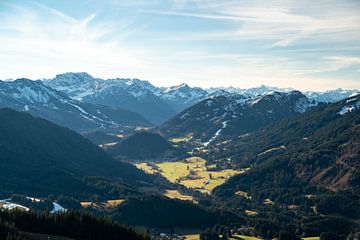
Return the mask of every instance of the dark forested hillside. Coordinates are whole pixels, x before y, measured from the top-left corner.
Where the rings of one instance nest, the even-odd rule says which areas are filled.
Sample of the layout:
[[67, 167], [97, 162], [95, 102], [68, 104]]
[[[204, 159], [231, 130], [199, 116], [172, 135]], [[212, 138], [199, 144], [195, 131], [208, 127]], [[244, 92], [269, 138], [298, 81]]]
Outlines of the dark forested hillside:
[[274, 92], [264, 95], [251, 98], [240, 95], [233, 94], [214, 96], [199, 103], [185, 110], [157, 128], [163, 135], [173, 137], [186, 136], [190, 134], [196, 139], [210, 143], [212, 137], [215, 138], [223, 136], [232, 137], [251, 131], [270, 124], [283, 118], [303, 112], [309, 109], [311, 105], [310, 101], [304, 95], [297, 91], [287, 93]]
[[140, 132], [132, 135], [125, 139], [124, 141], [109, 148], [107, 150], [110, 154], [116, 157], [138, 160], [149, 159], [155, 158], [164, 160], [183, 154], [182, 151], [174, 147], [167, 141], [163, 138], [160, 135], [148, 132]]
[[100, 240], [105, 239], [109, 240], [113, 239], [136, 240], [141, 240], [148, 239], [146, 232], [135, 230], [131, 228], [120, 225], [108, 219], [102, 218], [98, 218], [91, 214], [87, 213], [73, 212], [51, 214], [47, 213], [16, 211], [0, 211], [0, 239], [9, 239], [13, 240], [17, 239], [21, 240], [32, 239], [39, 239], [37, 238], [29, 238], [29, 236], [41, 236], [47, 239], [53, 239], [53, 237], [46, 237], [47, 236], [58, 236], [70, 238], [76, 240]]
[[[297, 212], [301, 211], [308, 212], [312, 205], [315, 212], [311, 210], [312, 214], [332, 215], [345, 217], [346, 221], [360, 218], [360, 208], [357, 203], [360, 199], [360, 183], [359, 179], [360, 159], [360, 111], [354, 107], [359, 101], [359, 96], [336, 103], [320, 106], [313, 110], [296, 117], [284, 120], [258, 131], [251, 135], [237, 139], [223, 147], [229, 149], [227, 152], [214, 149], [217, 159], [231, 159], [232, 164], [243, 167], [247, 166], [252, 168], [245, 173], [234, 177], [214, 190], [215, 195], [236, 201], [243, 201], [236, 193], [240, 191], [245, 192], [250, 196], [253, 203], [263, 203], [267, 198], [279, 205], [295, 206]], [[344, 231], [339, 228], [335, 228], [339, 232]], [[342, 111], [349, 108], [349, 111]]]
[[[315, 186], [321, 186], [334, 191], [348, 191], [359, 192], [360, 188], [359, 184], [360, 134], [360, 113], [358, 109], [345, 114], [339, 114], [348, 99], [338, 103], [320, 106], [312, 111], [280, 122], [260, 130], [251, 135], [235, 140], [221, 147], [228, 149], [227, 151], [220, 151], [213, 149], [213, 151], [218, 151], [215, 155], [217, 159], [225, 159], [231, 157], [233, 165], [242, 166], [253, 166], [253, 170], [246, 175], [246, 178], [258, 171], [264, 171], [265, 174], [261, 173], [262, 179], [276, 171], [281, 171], [298, 179]], [[276, 177], [286, 176], [281, 174], [275, 174]], [[269, 179], [263, 183], [272, 184]], [[237, 177], [245, 179], [245, 175]], [[252, 185], [256, 185], [257, 180]]]
[[[97, 192], [96, 188], [101, 187], [94, 184], [94, 177], [103, 178], [102, 183], [109, 182], [107, 179], [116, 180], [125, 183], [130, 183], [135, 186], [138, 181], [149, 181], [150, 177], [131, 165], [119, 162], [113, 159], [109, 156], [101, 149], [89, 141], [78, 134], [68, 129], [61, 127], [42, 119], [33, 117], [29, 114], [17, 112], [9, 109], [0, 109], [0, 188], [1, 192], [33, 194], [37, 196], [43, 194], [59, 194], [63, 193], [84, 194], [87, 192]], [[105, 184], [100, 186], [105, 189]]]
[[172, 200], [163, 197], [155, 196], [144, 196], [129, 201], [119, 206], [112, 216], [114, 219], [126, 224], [153, 227], [171, 228], [176, 227], [188, 228], [212, 226], [216, 224], [240, 224], [244, 221], [242, 219], [229, 212], [222, 212], [218, 210], [212, 211], [203, 208], [188, 201]]
[[98, 145], [109, 143], [118, 142], [122, 140], [122, 139], [116, 136], [112, 135], [99, 131], [93, 131], [95, 132], [90, 132], [82, 133], [82, 136], [88, 139], [94, 143]]

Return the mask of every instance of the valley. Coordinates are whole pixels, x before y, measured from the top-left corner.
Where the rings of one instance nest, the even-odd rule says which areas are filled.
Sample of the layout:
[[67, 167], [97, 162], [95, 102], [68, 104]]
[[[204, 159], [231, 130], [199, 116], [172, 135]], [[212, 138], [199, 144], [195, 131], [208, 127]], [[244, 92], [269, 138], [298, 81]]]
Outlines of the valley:
[[[357, 232], [360, 215], [359, 162], [359, 123], [359, 96], [350, 92], [346, 99], [330, 103], [318, 102], [299, 91], [263, 92], [259, 95], [223, 91], [216, 93], [184, 85], [165, 89], [156, 88], [141, 80], [121, 79], [105, 80], [97, 79], [85, 74], [66, 74], [51, 80], [33, 82], [25, 79], [0, 84], [5, 89], [1, 93], [0, 128], [0, 197], [8, 200], [0, 201], [0, 207], [5, 210], [8, 231], [16, 234], [40, 239], [48, 235], [78, 239], [76, 234], [62, 234], [50, 228], [46, 231], [34, 230], [14, 220], [19, 216], [33, 218], [32, 214], [37, 211], [47, 212], [46, 221], [52, 221], [52, 215], [62, 215], [64, 219], [74, 218], [81, 222], [83, 212], [93, 214], [95, 223], [101, 228], [112, 226], [123, 234], [134, 234], [140, 239], [164, 239], [171, 236], [177, 239], [215, 240], [222, 239], [324, 239], [324, 235], [335, 236], [339, 239]], [[109, 104], [107, 97], [120, 94], [120, 90], [132, 96], [145, 92], [156, 99], [151, 103], [160, 108], [165, 103], [175, 110], [164, 118], [147, 118], [140, 108], [132, 113], [133, 105], [117, 105]], [[147, 111], [158, 113], [158, 109], [147, 106]], [[108, 223], [96, 219], [106, 217], [112, 220]], [[193, 95], [192, 101], [181, 102]], [[126, 225], [125, 230], [115, 224]]]
[[360, 240], [360, 0], [132, 0], [30, 0], [0, 0], [0, 240]]
[[247, 169], [236, 170], [230, 169], [226, 169], [217, 171], [211, 170], [212, 166], [206, 166], [206, 160], [199, 157], [190, 157], [178, 162], [146, 163], [148, 162], [135, 164], [136, 167], [148, 173], [153, 174], [160, 174], [171, 182], [183, 185], [183, 186], [194, 189], [201, 192], [210, 194], [213, 189], [218, 186], [224, 183], [228, 179], [234, 175], [244, 173]]

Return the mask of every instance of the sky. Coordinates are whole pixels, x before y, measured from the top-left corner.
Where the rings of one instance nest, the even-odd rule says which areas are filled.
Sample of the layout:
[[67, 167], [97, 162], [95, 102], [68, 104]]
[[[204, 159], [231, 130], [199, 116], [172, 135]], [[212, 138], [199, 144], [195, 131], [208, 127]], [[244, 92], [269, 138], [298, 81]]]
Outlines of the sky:
[[351, 89], [360, 89], [360, 0], [279, 0], [275, 1], [243, 0], [76, 0], [0, 0], [0, 79], [4, 80], [24, 77], [34, 79], [51, 78], [60, 73], [67, 72], [87, 72], [95, 77], [106, 78], [137, 78], [149, 81], [157, 86], [167, 86], [186, 83], [191, 86], [210, 87], [223, 87], [230, 86], [246, 88], [264, 85], [282, 87], [290, 87], [301, 90], [326, 90], [338, 88]]

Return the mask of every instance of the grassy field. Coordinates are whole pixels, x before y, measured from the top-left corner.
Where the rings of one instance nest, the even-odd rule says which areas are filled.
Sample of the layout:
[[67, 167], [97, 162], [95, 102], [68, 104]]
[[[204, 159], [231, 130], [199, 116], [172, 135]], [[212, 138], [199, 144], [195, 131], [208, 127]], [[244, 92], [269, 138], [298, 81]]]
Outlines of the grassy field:
[[[241, 235], [234, 235], [234, 236], [229, 238], [229, 240], [236, 240], [240, 239], [249, 240], [263, 240], [260, 238], [253, 237]], [[196, 234], [192, 235], [184, 235], [185, 239], [188, 240], [198, 240], [200, 239], [200, 235], [199, 234]]]
[[193, 138], [194, 137], [190, 134], [185, 137], [172, 138], [168, 140], [174, 143], [187, 142], [191, 141]]
[[251, 197], [247, 192], [241, 191], [237, 191], [235, 194], [238, 196], [245, 197], [243, 198], [250, 199], [251, 201]]
[[263, 204], [268, 205], [272, 205], [275, 203], [270, 199], [268, 198], [264, 200], [263, 203]]
[[81, 206], [85, 208], [91, 207], [98, 208], [113, 208], [121, 204], [126, 200], [122, 199], [115, 199], [113, 200], [107, 200], [106, 202], [96, 203], [90, 201], [86, 201], [80, 202]]
[[152, 174], [157, 173], [159, 172], [147, 163], [137, 163], [139, 164], [135, 164], [135, 165], [137, 168], [142, 170], [147, 173]]
[[256, 211], [250, 210], [245, 210], [245, 214], [249, 216], [254, 216], [258, 214]]
[[231, 240], [236, 240], [240, 239], [249, 240], [261, 240], [261, 238], [253, 237], [242, 235], [235, 235], [232, 237], [228, 239]]
[[[232, 237], [229, 238], [229, 240], [236, 240], [240, 239], [247, 240], [262, 240], [262, 238], [252, 237], [251, 236], [239, 235], [238, 236], [237, 234]], [[186, 238], [184, 239], [189, 240], [198, 240], [200, 239], [198, 234], [193, 234], [195, 235], [185, 235]], [[320, 238], [318, 237], [310, 237], [306, 238], [302, 238], [302, 240], [320, 240]]]
[[230, 177], [236, 174], [240, 174], [248, 170], [237, 170], [229, 169], [218, 171], [208, 170], [206, 166], [206, 160], [202, 158], [198, 157], [190, 157], [182, 161], [174, 162], [169, 162], [159, 163], [154, 166], [150, 164], [146, 163], [142, 163], [136, 164], [137, 167], [150, 174], [159, 173], [172, 182], [181, 184], [189, 188], [192, 188], [202, 192], [210, 193], [214, 188], [222, 184]]
[[186, 195], [182, 194], [177, 190], [165, 190], [165, 193], [163, 195], [170, 198], [175, 199], [177, 199], [185, 201], [193, 201], [193, 197], [189, 195]]
[[200, 235], [198, 234], [195, 234], [191, 235], [184, 235], [185, 239], [188, 240], [199, 240], [200, 239]]

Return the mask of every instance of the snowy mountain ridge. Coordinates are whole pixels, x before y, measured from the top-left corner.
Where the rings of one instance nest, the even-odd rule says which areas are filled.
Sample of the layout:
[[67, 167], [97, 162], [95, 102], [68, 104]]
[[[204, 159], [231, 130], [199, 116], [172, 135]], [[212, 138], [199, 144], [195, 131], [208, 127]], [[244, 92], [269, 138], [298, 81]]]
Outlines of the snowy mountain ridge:
[[[251, 98], [255, 101], [275, 93], [289, 93], [295, 90], [288, 88], [281, 88], [265, 86], [263, 85], [255, 88], [243, 89], [232, 87], [206, 89], [198, 87], [191, 87], [184, 83], [176, 86], [166, 87], [157, 87], [146, 81], [137, 79], [121, 78], [105, 79], [96, 78], [84, 72], [76, 73], [70, 73], [57, 74], [55, 78], [42, 80], [42, 83], [48, 87], [56, 90], [76, 101], [98, 105], [101, 105], [129, 110], [141, 115], [154, 124], [160, 124], [174, 116], [178, 113], [200, 102], [205, 99], [220, 96], [231, 98], [237, 95], [240, 95], [246, 98]], [[321, 102], [334, 102], [348, 97], [360, 91], [354, 90], [349, 90], [338, 89], [334, 90], [321, 92], [312, 92], [308, 91], [303, 93], [310, 101]], [[12, 97], [19, 98], [27, 97], [34, 100], [39, 97], [43, 101], [47, 102], [50, 95], [43, 96], [31, 95], [30, 89], [25, 88], [18, 92]], [[299, 109], [304, 109], [304, 106], [299, 105]], [[238, 101], [246, 101], [243, 99], [238, 99]]]
[[[124, 90], [128, 90], [131, 95], [138, 97], [151, 93], [163, 100], [171, 103], [175, 103], [186, 100], [186, 103], [195, 103], [208, 97], [214, 95], [222, 94], [222, 95], [234, 93], [248, 97], [254, 97], [260, 95], [265, 95], [274, 92], [291, 92], [296, 89], [290, 88], [281, 88], [262, 85], [258, 87], [249, 88], [245, 89], [233, 87], [223, 87], [211, 88], [191, 87], [185, 83], [179, 85], [167, 87], [156, 87], [149, 82], [144, 80], [124, 78], [108, 79], [106, 80], [93, 77], [87, 73], [81, 72], [83, 73], [66, 73], [57, 75], [56, 78], [44, 80], [44, 84], [49, 86], [57, 90], [65, 92], [72, 98], [79, 100], [81, 100], [86, 96], [92, 95], [96, 91], [101, 91], [110, 87], [116, 87]], [[311, 91], [306, 91], [302, 93], [310, 99], [319, 102], [335, 102], [351, 96], [352, 94], [359, 93], [359, 90], [345, 90], [340, 88], [321, 92]]]
[[278, 92], [274, 91], [266, 94], [253, 97], [232, 93], [228, 95], [214, 95], [185, 110], [157, 128], [164, 136], [175, 137], [191, 135], [195, 138], [204, 143], [204, 146], [208, 146], [217, 140], [229, 136], [244, 134], [274, 122], [282, 118], [302, 113], [317, 105], [317, 102], [309, 100], [305, 95], [298, 91], [284, 92]]
[[66, 94], [44, 85], [42, 81], [35, 81], [27, 79], [18, 79], [14, 81], [0, 81], [0, 107], [6, 107], [21, 111], [29, 112], [33, 115], [41, 117], [56, 123], [79, 131], [91, 129], [102, 128], [116, 129], [130, 125], [137, 126], [149, 126], [150, 124], [142, 117], [134, 113], [129, 111], [81, 102], [74, 99], [69, 98]]

